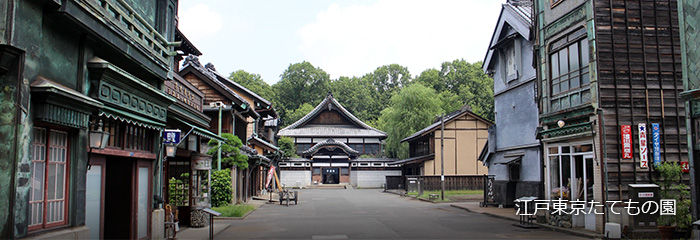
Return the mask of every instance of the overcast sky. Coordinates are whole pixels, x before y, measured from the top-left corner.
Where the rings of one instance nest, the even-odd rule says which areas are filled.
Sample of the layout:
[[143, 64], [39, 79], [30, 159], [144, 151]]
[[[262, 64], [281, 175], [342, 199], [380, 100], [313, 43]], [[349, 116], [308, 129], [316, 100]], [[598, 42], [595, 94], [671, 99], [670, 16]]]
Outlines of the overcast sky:
[[463, 59], [469, 62], [482, 61], [498, 17], [500, 6], [506, 0], [464, 0], [450, 1], [436, 0], [406, 1], [381, 0], [371, 1], [286, 0], [273, 1], [185, 0], [179, 2], [179, 28], [203, 54], [200, 58], [201, 64], [213, 63], [218, 71], [227, 76], [233, 71], [242, 70], [261, 75], [266, 82], [273, 84], [279, 81], [281, 75], [290, 64], [307, 61], [329, 73], [333, 80], [341, 76], [361, 76], [381, 66], [395, 63], [407, 67], [413, 77], [430, 68], [439, 69], [441, 62]]

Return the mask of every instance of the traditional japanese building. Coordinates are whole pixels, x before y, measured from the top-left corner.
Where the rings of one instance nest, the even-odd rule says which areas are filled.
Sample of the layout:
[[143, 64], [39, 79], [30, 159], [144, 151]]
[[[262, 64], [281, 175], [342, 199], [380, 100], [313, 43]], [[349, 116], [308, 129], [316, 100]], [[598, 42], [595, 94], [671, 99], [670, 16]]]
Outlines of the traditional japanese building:
[[653, 183], [659, 177], [653, 166], [655, 162], [688, 162], [688, 138], [686, 134], [686, 110], [680, 95], [683, 88], [679, 33], [678, 8], [676, 0], [650, 1], [626, 0], [558, 0], [554, 1], [535, 1], [535, 55], [538, 78], [537, 96], [540, 112], [539, 129], [538, 134], [543, 144], [545, 195], [546, 199], [593, 201], [608, 204], [595, 209], [603, 214], [583, 214], [567, 217], [550, 216], [549, 223], [588, 229], [603, 234], [606, 222], [618, 223], [631, 229], [654, 227], [633, 225], [623, 207], [610, 205], [616, 201], [626, 201], [631, 198], [629, 184]]
[[509, 1], [502, 6], [483, 66], [484, 72], [494, 77], [494, 98], [495, 124], [489, 128], [489, 140], [481, 154], [481, 160], [489, 170], [489, 175], [493, 176], [493, 189], [486, 189], [492, 192], [493, 199], [488, 199], [487, 203], [499, 205], [513, 205], [516, 198], [527, 196], [543, 198], [543, 183], [541, 158], [539, 141], [536, 137], [537, 128], [539, 124], [537, 103], [535, 99], [536, 81], [536, 74], [532, 63], [533, 59], [533, 37], [531, 33], [532, 23], [532, 1]]
[[[267, 157], [262, 155], [255, 149], [246, 145], [245, 142], [250, 135], [249, 130], [255, 121], [249, 122], [249, 119], [259, 119], [260, 115], [255, 110], [255, 106], [253, 105], [227, 85], [230, 80], [222, 76], [216, 71], [211, 63], [204, 66], [200, 63], [197, 56], [190, 55], [185, 58], [180, 74], [185, 79], [196, 88], [204, 94], [204, 103], [203, 110], [205, 115], [209, 116], [212, 120], [209, 124], [209, 130], [215, 133], [230, 133], [236, 136], [244, 142], [241, 152], [249, 157], [249, 167], [245, 169], [235, 168], [232, 171], [235, 188], [235, 197], [236, 201], [248, 201], [253, 195], [253, 190], [259, 173], [258, 168], [259, 165], [269, 166], [270, 161]], [[213, 156], [216, 163], [218, 156]], [[205, 145], [207, 152], [209, 147]]]
[[[411, 175], [438, 176], [442, 174], [442, 161], [444, 161], [444, 175], [481, 175], [488, 174], [488, 168], [477, 161], [479, 155], [488, 139], [488, 127], [493, 123], [475, 114], [466, 105], [460, 109], [444, 116], [444, 139], [442, 139], [442, 129], [443, 121], [439, 116], [434, 123], [400, 141], [409, 143], [409, 158], [396, 161], [391, 163], [402, 165], [404, 175]], [[444, 145], [441, 149], [441, 140]]]
[[385, 176], [396, 176], [401, 174], [398, 165], [388, 163], [396, 160], [377, 157], [382, 155], [382, 140], [386, 138], [387, 134], [366, 124], [347, 111], [330, 93], [319, 105], [308, 114], [296, 122], [280, 130], [278, 135], [293, 138], [296, 148], [296, 154], [301, 157], [283, 160], [279, 163], [281, 183], [287, 186], [297, 186], [301, 187], [320, 184], [350, 184], [357, 187], [381, 187], [385, 182]]
[[156, 184], [161, 174], [154, 170], [161, 153], [160, 131], [165, 127], [170, 105], [176, 100], [162, 92], [164, 82], [172, 78], [177, 0], [139, 1], [96, 1], [74, 0], [45, 2], [11, 0], [0, 2], [0, 104], [3, 108], [0, 122], [0, 183], [0, 230], [0, 239], [26, 238], [77, 239], [122, 238], [126, 239], [149, 238], [162, 238], [162, 224], [163, 212], [154, 197], [160, 195]]

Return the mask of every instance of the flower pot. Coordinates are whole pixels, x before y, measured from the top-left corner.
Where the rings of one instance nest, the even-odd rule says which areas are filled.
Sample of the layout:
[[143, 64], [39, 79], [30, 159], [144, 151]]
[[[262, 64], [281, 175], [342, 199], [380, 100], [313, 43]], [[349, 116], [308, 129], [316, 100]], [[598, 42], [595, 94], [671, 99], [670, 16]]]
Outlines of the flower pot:
[[658, 227], [660, 233], [660, 237], [662, 240], [669, 239], [673, 239], [676, 228], [675, 226], [657, 226], [657, 229]]

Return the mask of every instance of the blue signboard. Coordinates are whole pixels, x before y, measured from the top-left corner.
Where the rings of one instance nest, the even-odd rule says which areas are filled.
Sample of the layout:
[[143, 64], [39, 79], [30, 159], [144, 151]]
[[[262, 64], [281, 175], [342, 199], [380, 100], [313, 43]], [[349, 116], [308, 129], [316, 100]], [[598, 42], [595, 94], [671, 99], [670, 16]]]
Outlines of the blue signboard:
[[177, 129], [165, 129], [163, 132], [163, 142], [166, 144], [177, 144], [180, 142], [180, 138], [181, 130]]
[[660, 146], [660, 127], [658, 123], [652, 123], [652, 144], [653, 158], [653, 162], [654, 166], [658, 166], [659, 165], [661, 160], [659, 159], [661, 158], [660, 151], [661, 151]]

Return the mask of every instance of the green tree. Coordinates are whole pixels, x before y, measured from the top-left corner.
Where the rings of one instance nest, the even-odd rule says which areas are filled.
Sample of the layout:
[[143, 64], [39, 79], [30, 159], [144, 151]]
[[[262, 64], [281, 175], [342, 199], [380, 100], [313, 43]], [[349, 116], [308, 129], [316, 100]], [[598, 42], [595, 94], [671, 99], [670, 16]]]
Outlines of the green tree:
[[408, 144], [399, 142], [403, 139], [432, 123], [436, 115], [442, 112], [440, 99], [433, 89], [426, 87], [421, 84], [412, 84], [401, 89], [398, 93], [391, 97], [391, 105], [381, 112], [381, 116], [379, 120], [382, 126], [381, 129], [385, 130], [389, 135], [386, 141], [386, 149], [388, 157], [396, 157], [401, 159], [408, 158]]
[[376, 100], [372, 94], [371, 84], [368, 83], [364, 78], [356, 77], [340, 77], [339, 79], [332, 81], [331, 88], [335, 98], [349, 111], [358, 118], [370, 125], [375, 126], [373, 124], [379, 116], [379, 111], [374, 112], [372, 111], [377, 105]]
[[290, 113], [288, 113], [285, 121], [288, 123], [287, 125], [291, 124], [297, 121], [302, 118], [309, 113], [314, 109], [314, 106], [313, 106], [308, 103], [303, 103], [300, 107], [294, 110]]
[[438, 92], [443, 92], [444, 90], [444, 84], [443, 84], [440, 71], [432, 68], [424, 71], [413, 81], [422, 84], [427, 87], [432, 88]]
[[296, 149], [293, 141], [291, 138], [283, 136], [278, 141], [278, 145], [280, 149], [280, 150], [284, 152], [282, 156], [283, 158], [287, 159], [295, 156], [296, 154], [295, 153]]
[[450, 91], [446, 91], [439, 93], [438, 96], [441, 102], [441, 108], [444, 113], [450, 113], [455, 111], [459, 109], [464, 106], [464, 104], [459, 96], [455, 94]]
[[291, 64], [283, 73], [279, 82], [273, 85], [272, 87], [276, 95], [275, 103], [281, 117], [286, 120], [284, 124], [287, 125], [292, 123], [287, 115], [293, 111], [300, 108], [304, 103], [311, 104], [316, 104], [325, 98], [330, 90], [330, 78], [329, 74], [319, 68], [313, 66], [311, 63], [305, 61], [301, 63]]
[[275, 98], [275, 93], [270, 85], [265, 82], [259, 74], [252, 74], [247, 72], [243, 70], [239, 70], [230, 74], [229, 79], [239, 84], [255, 93], [261, 97], [269, 101], [273, 101]]
[[[221, 143], [222, 160], [222, 164], [226, 164], [230, 166], [234, 165], [241, 169], [245, 169], [248, 168], [248, 157], [240, 152], [240, 147], [242, 147], [242, 143], [240, 139], [236, 136], [232, 134], [228, 133], [222, 133], [221, 137], [225, 139], [225, 141]], [[217, 154], [218, 141], [211, 139], [208, 143], [208, 145], [213, 147], [208, 152], [208, 154], [213, 155]]]
[[494, 100], [493, 93], [493, 79], [485, 74], [482, 69], [482, 62], [469, 63], [462, 59], [443, 63], [440, 72], [443, 91], [450, 91], [459, 96], [463, 102], [470, 106], [471, 110], [478, 115], [490, 120], [494, 120], [493, 105]]

